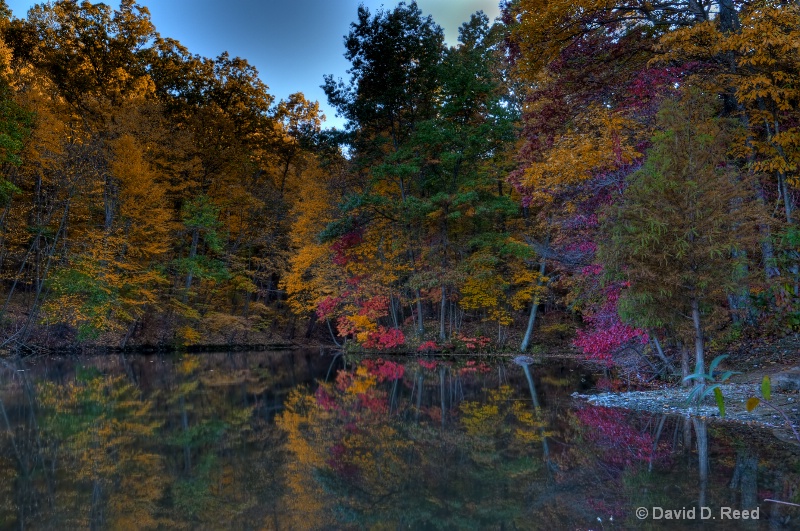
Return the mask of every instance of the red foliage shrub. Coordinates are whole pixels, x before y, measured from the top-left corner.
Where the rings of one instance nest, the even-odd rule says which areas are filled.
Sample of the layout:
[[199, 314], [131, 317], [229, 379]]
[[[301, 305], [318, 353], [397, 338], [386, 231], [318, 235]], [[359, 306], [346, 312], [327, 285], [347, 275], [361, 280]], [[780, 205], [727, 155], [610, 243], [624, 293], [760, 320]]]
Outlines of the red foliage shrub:
[[364, 344], [365, 348], [374, 348], [380, 350], [395, 348], [405, 344], [405, 338], [403, 332], [398, 329], [388, 329], [381, 326], [378, 331], [372, 332], [368, 334], [368, 337]]
[[491, 343], [491, 339], [487, 337], [483, 336], [475, 337], [470, 337], [462, 335], [458, 335], [456, 338], [457, 341], [462, 343], [468, 350], [477, 350], [481, 349], [485, 347]]
[[621, 322], [617, 309], [617, 304], [622, 287], [622, 284], [612, 284], [603, 289], [604, 300], [600, 307], [586, 313], [583, 318], [588, 325], [585, 329], [579, 330], [573, 343], [576, 347], [580, 348], [589, 359], [606, 362], [610, 366], [613, 361], [613, 355], [623, 347], [633, 342], [648, 343], [649, 337], [644, 330], [634, 328]]
[[435, 341], [429, 340], [421, 343], [417, 349], [417, 352], [430, 352], [435, 351], [438, 347]]

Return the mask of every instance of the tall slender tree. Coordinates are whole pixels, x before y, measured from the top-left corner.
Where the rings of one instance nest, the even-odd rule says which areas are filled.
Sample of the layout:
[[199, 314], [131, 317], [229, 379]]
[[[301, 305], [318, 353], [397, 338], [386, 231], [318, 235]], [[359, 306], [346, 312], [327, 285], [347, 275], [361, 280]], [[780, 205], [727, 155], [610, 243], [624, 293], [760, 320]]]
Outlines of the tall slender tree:
[[666, 328], [685, 345], [694, 344], [696, 371], [704, 373], [704, 346], [708, 331], [727, 318], [727, 296], [737, 290], [745, 260], [754, 254], [758, 239], [758, 223], [764, 214], [757, 199], [752, 181], [737, 170], [726, 152], [735, 127], [716, 117], [713, 102], [699, 91], [689, 90], [681, 101], [667, 101], [661, 107], [656, 124], [660, 131], [655, 135], [643, 168], [631, 175], [621, 203], [610, 208], [605, 224], [608, 237], [600, 244], [600, 256], [627, 285], [620, 298], [621, 313], [625, 320], [642, 328]]

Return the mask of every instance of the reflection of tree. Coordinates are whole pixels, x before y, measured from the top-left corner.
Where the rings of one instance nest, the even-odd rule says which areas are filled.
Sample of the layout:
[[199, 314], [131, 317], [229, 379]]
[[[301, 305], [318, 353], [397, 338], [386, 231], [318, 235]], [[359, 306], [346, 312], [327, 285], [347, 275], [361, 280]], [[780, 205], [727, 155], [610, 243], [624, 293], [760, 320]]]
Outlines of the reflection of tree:
[[326, 504], [326, 494], [314, 477], [314, 471], [325, 466], [325, 448], [331, 441], [321, 431], [321, 427], [326, 421], [319, 417], [333, 417], [332, 413], [319, 405], [313, 396], [296, 389], [289, 394], [285, 406], [285, 411], [276, 418], [276, 423], [288, 436], [287, 445], [291, 453], [291, 457], [286, 464], [285, 474], [287, 491], [284, 495], [283, 503], [288, 512], [290, 528], [300, 528], [303, 521], [308, 529], [322, 529], [325, 523], [324, 508]]
[[4, 457], [0, 457], [0, 528], [9, 529], [15, 524], [16, 517], [15, 490], [18, 472], [14, 464], [11, 459]]
[[486, 392], [485, 400], [465, 401], [460, 406], [461, 415], [458, 428], [446, 432], [445, 437], [454, 458], [439, 464], [449, 468], [451, 478], [440, 501], [448, 506], [450, 524], [458, 528], [483, 528], [501, 525], [524, 526], [525, 506], [519, 502], [528, 496], [532, 485], [544, 482], [544, 470], [540, 456], [544, 433], [544, 425], [538, 413], [531, 410], [529, 402], [515, 398], [515, 390], [508, 385]]
[[655, 444], [654, 436], [648, 432], [643, 432], [636, 428], [629, 420], [630, 414], [624, 410], [601, 407], [585, 407], [574, 413], [579, 421], [589, 428], [585, 432], [586, 440], [594, 444], [596, 448], [601, 450], [600, 457], [603, 461], [611, 465], [619, 467], [629, 466], [636, 463], [647, 463], [654, 459], [665, 457], [666, 449]]
[[[271, 423], [274, 412], [281, 407], [282, 395], [305, 367], [295, 375], [294, 366], [303, 360], [303, 353], [239, 354], [186, 356], [174, 361], [161, 357], [131, 357], [126, 361], [111, 355], [82, 360], [91, 363], [91, 369], [76, 368], [70, 360], [47, 361], [46, 377], [55, 381], [36, 386], [28, 384], [29, 375], [43, 375], [26, 364], [8, 368], [0, 397], [0, 528], [149, 528], [156, 527], [243, 528], [284, 527], [277, 502], [283, 491], [284, 434]], [[120, 373], [126, 376], [106, 377], [100, 373]], [[138, 382], [136, 388], [124, 379]], [[319, 375], [321, 365], [312, 369]]]
[[697, 445], [699, 480], [699, 486], [698, 507], [708, 506], [706, 501], [709, 473], [708, 438], [707, 425], [706, 420], [693, 417], [692, 422], [695, 430]]
[[659, 439], [663, 429], [663, 424], [651, 422], [644, 424], [640, 416], [624, 410], [601, 407], [585, 406], [570, 414], [573, 428], [569, 458], [561, 457], [562, 465], [558, 477], [559, 481], [570, 484], [582, 481], [603, 485], [603, 489], [595, 489], [587, 493], [585, 506], [604, 521], [612, 517], [619, 520], [631, 515], [629, 507], [658, 505], [667, 506], [668, 498], [642, 487], [648, 484], [659, 471], [653, 472], [653, 463], [664, 463], [670, 452], [667, 443]]
[[8, 363], [0, 359], [10, 370], [12, 383], [6, 387], [0, 400], [0, 441], [3, 445], [0, 449], [0, 472], [3, 493], [0, 497], [3, 501], [0, 505], [0, 528], [10, 527], [17, 522], [22, 526], [31, 519], [30, 515], [39, 507], [52, 507], [54, 503], [51, 469], [46, 462], [35, 409], [35, 390], [18, 360]]
[[60, 488], [56, 497], [56, 506], [51, 523], [59, 522], [59, 527], [134, 529], [156, 528], [159, 524], [157, 505], [166, 483], [161, 456], [151, 451], [150, 441], [159, 427], [150, 414], [151, 404], [141, 398], [139, 391], [120, 377], [113, 378], [87, 373], [76, 381], [60, 386], [48, 382], [39, 387], [38, 401], [42, 409], [41, 424], [43, 435], [52, 445], [49, 449], [53, 466], [58, 462], [62, 477], [58, 478], [62, 485], [73, 483], [73, 488]]
[[742, 509], [748, 510], [758, 506], [757, 491], [757, 480], [758, 458], [753, 452], [753, 448], [745, 448], [738, 451], [736, 457], [736, 462], [732, 479], [730, 484], [730, 488], [739, 490], [740, 498], [740, 505]]
[[468, 450], [474, 462], [490, 466], [502, 466], [500, 462], [525, 453], [533, 442], [541, 442], [542, 438], [538, 430], [542, 425], [537, 416], [524, 401], [513, 400], [513, 389], [508, 386], [502, 386], [497, 390], [488, 391], [488, 400], [484, 403], [473, 401], [462, 403], [460, 408], [462, 413], [460, 423], [466, 433], [466, 438], [470, 443]]
[[389, 416], [387, 393], [374, 387], [379, 376], [369, 373], [366, 367], [360, 366], [355, 373], [340, 372], [335, 385], [321, 384], [314, 396], [295, 389], [289, 396], [284, 412], [275, 421], [288, 435], [288, 446], [294, 458], [287, 463], [287, 482], [290, 492], [286, 501], [292, 515], [301, 516], [306, 527], [321, 528], [326, 524], [325, 506], [335, 502], [324, 494], [330, 492], [352, 495], [351, 504], [357, 506], [363, 503], [382, 503], [403, 483], [405, 474], [405, 450], [407, 446], [398, 435], [395, 421]]
[[[448, 419], [458, 418], [444, 429], [438, 416], [417, 423], [415, 414], [423, 394], [421, 378], [414, 378], [415, 395], [406, 400], [392, 399], [396, 406], [389, 410], [390, 398], [398, 388], [396, 384], [403, 371], [393, 371], [385, 364], [362, 364], [353, 372], [341, 372], [335, 384], [321, 384], [316, 393], [293, 391], [277, 423], [288, 435], [288, 447], [292, 456], [286, 467], [288, 491], [285, 502], [289, 514], [302, 514], [302, 527], [321, 528], [331, 524], [325, 518], [332, 513], [338, 515], [341, 524], [424, 527], [432, 525], [457, 528], [477, 528], [520, 521], [525, 507], [519, 503], [541, 469], [538, 446], [542, 424], [527, 402], [513, 399], [514, 391], [508, 385], [485, 393], [482, 401], [463, 401], [459, 408], [445, 411]], [[432, 397], [439, 407], [445, 407], [444, 377], [439, 374]]]
[[[226, 365], [214, 371], [201, 371], [201, 357], [186, 355], [175, 367], [175, 383], [166, 392], [167, 417], [165, 423], [169, 428], [164, 439], [168, 446], [178, 450], [168, 462], [174, 479], [170, 489], [170, 500], [176, 520], [222, 527], [237, 521], [258, 502], [249, 491], [242, 474], [249, 466], [241, 453], [248, 443], [260, 443], [252, 433], [253, 407], [248, 403], [246, 388], [251, 383], [258, 387], [257, 382], [251, 382], [247, 372]], [[236, 393], [242, 386], [246, 387], [244, 393]]]

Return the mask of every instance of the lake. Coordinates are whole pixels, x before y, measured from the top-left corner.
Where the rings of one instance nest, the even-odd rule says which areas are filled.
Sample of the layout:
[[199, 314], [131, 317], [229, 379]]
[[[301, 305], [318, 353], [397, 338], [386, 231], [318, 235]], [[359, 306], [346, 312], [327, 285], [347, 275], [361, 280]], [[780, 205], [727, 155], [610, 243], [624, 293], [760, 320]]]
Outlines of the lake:
[[0, 382], [0, 529], [399, 529], [800, 529], [800, 510], [765, 499], [798, 503], [800, 451], [762, 429], [743, 425], [591, 406], [571, 394], [592, 392], [602, 376], [567, 359], [550, 359], [530, 366], [530, 377], [509, 358], [346, 358], [316, 351], [62, 357], [39, 357], [2, 362]]

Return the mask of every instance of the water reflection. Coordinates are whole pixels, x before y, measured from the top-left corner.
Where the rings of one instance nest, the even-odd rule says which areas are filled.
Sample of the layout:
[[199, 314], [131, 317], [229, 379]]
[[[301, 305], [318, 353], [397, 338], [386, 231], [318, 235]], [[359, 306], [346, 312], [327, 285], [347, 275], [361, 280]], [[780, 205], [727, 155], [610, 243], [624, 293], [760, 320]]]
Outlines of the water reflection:
[[[613, 529], [676, 527], [673, 521], [636, 518], [635, 509], [709, 507], [718, 518], [720, 508], [759, 509], [760, 520], [715, 522], [723, 528], [793, 528], [800, 513], [793, 507], [762, 502], [765, 497], [795, 502], [800, 466], [795, 448], [757, 430], [691, 419], [639, 414], [582, 404], [569, 396], [592, 386], [592, 377], [579, 367], [557, 361], [544, 366], [500, 360], [449, 361], [428, 359], [347, 361], [320, 356], [318, 352], [264, 352], [164, 357], [45, 358], [4, 364], [0, 402], [0, 528], [157, 529], [161, 528], [312, 529], [410, 528], [419, 529]], [[677, 527], [707, 526], [713, 522], [696, 520]]]

